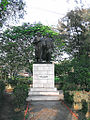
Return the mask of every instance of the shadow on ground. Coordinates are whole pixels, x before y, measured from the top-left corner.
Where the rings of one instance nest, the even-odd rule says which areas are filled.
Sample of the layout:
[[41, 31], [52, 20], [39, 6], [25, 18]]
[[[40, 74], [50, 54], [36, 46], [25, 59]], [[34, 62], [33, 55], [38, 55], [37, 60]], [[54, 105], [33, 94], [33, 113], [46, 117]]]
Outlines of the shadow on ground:
[[63, 102], [57, 101], [38, 101], [40, 102], [37, 101], [29, 103], [29, 111], [31, 111], [27, 114], [29, 114], [28, 120], [75, 120], [72, 116], [72, 115], [69, 111], [62, 103]]
[[[63, 105], [61, 101], [33, 101], [35, 102], [31, 101], [33, 102], [29, 102], [29, 107], [26, 117], [28, 118], [26, 119], [25, 120], [77, 120], [64, 105]], [[16, 112], [14, 110], [15, 106], [13, 105], [14, 99], [12, 96], [12, 94], [9, 94], [5, 93], [2, 100], [0, 100], [0, 120], [24, 120], [24, 115], [24, 111]], [[79, 116], [81, 116], [83, 116], [81, 112], [79, 112]], [[78, 120], [82, 120], [84, 118], [80, 119], [82, 118], [80, 117], [79, 118]]]
[[13, 102], [14, 100], [11, 94], [8, 94], [6, 92], [0, 102], [0, 120], [23, 120], [24, 117], [22, 112], [15, 112], [14, 109], [15, 105], [14, 107]]

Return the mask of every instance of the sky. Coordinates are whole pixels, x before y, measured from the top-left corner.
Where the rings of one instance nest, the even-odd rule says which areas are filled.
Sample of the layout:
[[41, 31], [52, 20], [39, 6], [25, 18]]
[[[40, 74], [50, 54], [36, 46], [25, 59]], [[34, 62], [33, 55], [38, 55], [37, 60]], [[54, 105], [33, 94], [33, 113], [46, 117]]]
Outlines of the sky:
[[[86, 7], [90, 7], [90, 0], [77, 0], [75, 1], [78, 1], [78, 4], [77, 4], [74, 2], [75, 0], [24, 0], [26, 3], [25, 9], [27, 14], [26, 13], [23, 20], [21, 19], [19, 23], [20, 25], [24, 22], [35, 23], [36, 21], [36, 23], [40, 22], [45, 25], [54, 26], [56, 26], [58, 24], [58, 20], [66, 15], [66, 13], [72, 9], [73, 9], [77, 6], [79, 7], [81, 6], [80, 1], [82, 1], [84, 5], [85, 9]], [[10, 24], [13, 25], [13, 22]]]
[[[26, 6], [25, 9], [27, 14], [25, 14], [24, 19], [21, 19], [19, 24], [16, 25], [20, 25], [24, 22], [25, 24], [25, 22], [29, 23], [28, 22], [32, 24], [34, 23], [38, 23], [39, 22], [45, 25], [52, 26], [57, 26], [58, 22], [58, 20], [65, 16], [67, 12], [71, 10], [72, 8], [73, 10], [76, 6], [80, 7], [82, 5], [78, 4], [77, 4], [73, 1], [75, 0], [23, 0], [26, 2]], [[89, 5], [90, 7], [90, 0], [82, 0], [84, 4], [84, 6], [86, 9]], [[64, 55], [63, 54], [62, 58], [68, 58], [68, 56], [65, 52]], [[13, 25], [13, 24], [14, 23], [10, 24]]]
[[[24, 20], [21, 20], [20, 23], [25, 22], [33, 23], [37, 22], [36, 23], [40, 22], [45, 25], [54, 26], [56, 26], [58, 23], [58, 19], [59, 19], [65, 16], [68, 11], [70, 11], [70, 10], [75, 8], [76, 4], [74, 1], [75, 0], [23, 0], [26, 2], [26, 6], [25, 9], [27, 13], [24, 17]], [[90, 0], [82, 0], [84, 4], [85, 8], [86, 7], [90, 6]], [[78, 7], [80, 7], [80, 4], [77, 4]]]
[[[73, 10], [76, 6], [80, 7], [81, 5], [82, 4], [77, 4], [73, 1], [75, 0], [24, 0], [26, 3], [25, 9], [27, 14], [25, 14], [24, 19], [21, 19], [19, 23], [16, 25], [20, 25], [24, 22], [25, 24], [25, 22], [29, 23], [28, 22], [32, 24], [34, 23], [38, 23], [39, 22], [45, 25], [52, 26], [57, 26], [58, 22], [58, 20], [65, 16], [67, 12], [71, 10], [72, 8]], [[81, 1], [85, 4], [84, 5], [85, 8], [90, 7], [90, 0], [83, 0]], [[10, 21], [10, 25], [14, 25], [12, 21], [12, 24]], [[64, 55], [66, 54], [63, 55], [68, 57], [68, 55]]]

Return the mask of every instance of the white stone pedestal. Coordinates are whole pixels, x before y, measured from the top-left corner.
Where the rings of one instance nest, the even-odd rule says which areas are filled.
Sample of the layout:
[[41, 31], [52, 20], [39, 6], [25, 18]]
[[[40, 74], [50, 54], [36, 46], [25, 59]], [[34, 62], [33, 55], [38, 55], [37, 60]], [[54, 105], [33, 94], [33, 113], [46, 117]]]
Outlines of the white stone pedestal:
[[36, 87], [45, 88], [54, 88], [54, 64], [34, 64], [33, 67], [33, 88], [38, 88]]
[[29, 95], [27, 99], [27, 101], [34, 100], [32, 101], [37, 100], [56, 100], [63, 99], [63, 92], [61, 91], [57, 91], [57, 90], [54, 86], [54, 64], [33, 64], [33, 88], [30, 88], [29, 94], [27, 95]]

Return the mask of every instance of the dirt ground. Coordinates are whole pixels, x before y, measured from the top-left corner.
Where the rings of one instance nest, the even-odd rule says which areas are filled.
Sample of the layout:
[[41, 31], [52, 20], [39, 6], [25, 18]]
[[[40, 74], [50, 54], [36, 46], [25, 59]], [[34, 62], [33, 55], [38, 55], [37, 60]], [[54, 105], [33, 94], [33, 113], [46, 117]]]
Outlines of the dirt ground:
[[0, 102], [1, 103], [0, 106], [0, 120], [23, 120], [23, 116], [24, 118], [23, 113], [19, 112], [15, 112], [14, 109], [13, 100], [14, 102], [12, 95], [10, 94], [5, 93], [2, 100]]
[[[80, 116], [79, 119], [76, 119], [70, 112], [62, 103], [61, 101], [35, 101], [33, 102], [29, 102], [29, 106], [28, 111], [26, 117], [26, 119], [25, 120], [83, 120]], [[24, 115], [24, 111], [15, 112], [14, 110], [15, 106], [16, 105], [13, 105], [14, 98], [13, 98], [11, 94], [7, 94], [5, 93], [3, 98], [1, 102], [0, 100], [0, 120], [24, 120]], [[75, 112], [74, 110], [73, 112]]]
[[31, 102], [29, 105], [29, 114], [28, 112], [29, 115], [28, 120], [75, 120], [75, 118], [70, 112], [62, 103], [63, 102], [57, 101], [38, 101], [40, 102], [36, 101], [35, 102]]

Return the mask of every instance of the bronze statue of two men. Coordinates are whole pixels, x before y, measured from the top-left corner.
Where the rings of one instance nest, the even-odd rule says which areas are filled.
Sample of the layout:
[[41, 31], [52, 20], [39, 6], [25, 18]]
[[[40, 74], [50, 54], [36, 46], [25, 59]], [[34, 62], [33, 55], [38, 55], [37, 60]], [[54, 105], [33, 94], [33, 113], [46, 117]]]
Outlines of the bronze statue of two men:
[[51, 60], [52, 55], [54, 47], [54, 44], [52, 38], [49, 38], [48, 34], [44, 37], [42, 36], [40, 32], [39, 31], [36, 35], [35, 39], [34, 39], [33, 43], [35, 47], [35, 62], [41, 63], [39, 62], [45, 62], [49, 63]]

